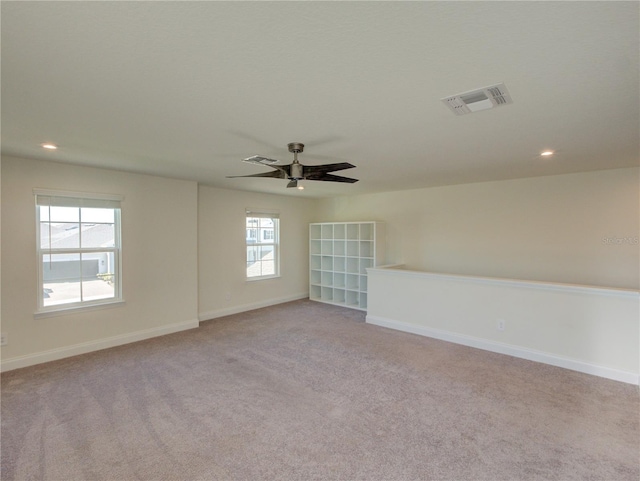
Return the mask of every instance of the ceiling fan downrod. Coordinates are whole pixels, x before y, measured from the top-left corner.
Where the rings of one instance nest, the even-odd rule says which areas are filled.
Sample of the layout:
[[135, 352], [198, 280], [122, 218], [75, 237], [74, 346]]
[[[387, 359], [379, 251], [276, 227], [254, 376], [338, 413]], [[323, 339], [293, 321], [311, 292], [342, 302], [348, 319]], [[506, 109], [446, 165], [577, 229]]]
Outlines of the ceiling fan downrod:
[[294, 142], [288, 144], [288, 150], [294, 154], [294, 159], [291, 168], [289, 178], [291, 180], [304, 180], [303, 167], [299, 162], [297, 157], [298, 153], [303, 152], [305, 144]]

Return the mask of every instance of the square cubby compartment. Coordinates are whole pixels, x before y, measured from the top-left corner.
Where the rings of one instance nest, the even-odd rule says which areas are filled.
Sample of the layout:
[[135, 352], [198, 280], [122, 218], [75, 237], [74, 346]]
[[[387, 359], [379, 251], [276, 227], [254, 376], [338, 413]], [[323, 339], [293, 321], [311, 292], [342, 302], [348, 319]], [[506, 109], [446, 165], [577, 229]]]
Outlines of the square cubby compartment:
[[321, 226], [319, 225], [311, 225], [310, 228], [310, 239], [320, 239], [321, 237]]
[[359, 256], [359, 242], [354, 240], [348, 240], [346, 244], [346, 252], [347, 256], [355, 256], [355, 257]]
[[346, 305], [351, 306], [358, 306], [359, 304], [359, 293], [355, 291], [346, 291], [346, 296], [345, 301]]
[[313, 255], [317, 255], [321, 254], [321, 241], [319, 240], [311, 240], [310, 243], [310, 254]]
[[362, 240], [373, 240], [374, 238], [374, 227], [373, 225], [369, 223], [364, 223], [366, 224], [360, 224], [360, 232], [359, 239]]
[[346, 288], [348, 289], [355, 290], [359, 290], [360, 286], [360, 277], [359, 275], [351, 274], [347, 274], [346, 277]]
[[350, 240], [358, 240], [359, 238], [359, 225], [357, 224], [347, 224], [347, 236], [346, 238]]
[[322, 287], [321, 290], [321, 299], [324, 301], [333, 301], [333, 288], [329, 287]]
[[333, 262], [333, 268], [334, 272], [345, 272], [346, 270], [346, 258], [344, 257], [334, 257]]
[[356, 257], [349, 257], [347, 258], [346, 259], [347, 263], [347, 267], [346, 272], [349, 273], [359, 273], [359, 259]]
[[373, 262], [372, 259], [360, 259], [360, 274], [366, 275], [366, 269], [373, 266]]
[[310, 258], [310, 269], [321, 269], [322, 264], [320, 255], [312, 255]]
[[317, 285], [311, 285], [310, 287], [310, 291], [309, 295], [310, 299], [320, 299], [321, 297], [321, 287]]
[[317, 270], [311, 270], [310, 273], [310, 283], [313, 284], [321, 284], [321, 271]]
[[362, 257], [373, 257], [373, 241], [360, 241], [359, 244], [359, 256]]

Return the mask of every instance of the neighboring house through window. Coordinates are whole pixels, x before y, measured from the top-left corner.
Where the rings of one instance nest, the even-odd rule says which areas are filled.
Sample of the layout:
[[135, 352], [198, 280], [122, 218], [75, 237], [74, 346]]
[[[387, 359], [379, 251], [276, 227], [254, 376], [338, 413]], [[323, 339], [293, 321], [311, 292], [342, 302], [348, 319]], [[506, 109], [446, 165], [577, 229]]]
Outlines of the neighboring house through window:
[[36, 190], [37, 247], [38, 255], [38, 312], [43, 313], [72, 308], [77, 308], [121, 302], [121, 243], [120, 206], [121, 196], [68, 193], [53, 191]]
[[246, 278], [254, 280], [279, 276], [279, 214], [248, 211], [246, 213]]

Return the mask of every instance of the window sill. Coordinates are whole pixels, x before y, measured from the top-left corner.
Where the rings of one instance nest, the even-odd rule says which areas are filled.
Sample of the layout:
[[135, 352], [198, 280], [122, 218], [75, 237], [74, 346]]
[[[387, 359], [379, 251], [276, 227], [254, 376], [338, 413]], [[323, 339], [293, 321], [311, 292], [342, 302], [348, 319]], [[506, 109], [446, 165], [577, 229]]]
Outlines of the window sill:
[[100, 310], [124, 306], [125, 302], [124, 300], [114, 300], [111, 301], [87, 305], [53, 308], [46, 310], [36, 311], [34, 314], [34, 319], [53, 317], [90, 311]]
[[278, 279], [282, 277], [279, 275], [274, 275], [272, 276], [262, 276], [258, 277], [246, 278], [246, 282], [253, 282], [265, 280]]

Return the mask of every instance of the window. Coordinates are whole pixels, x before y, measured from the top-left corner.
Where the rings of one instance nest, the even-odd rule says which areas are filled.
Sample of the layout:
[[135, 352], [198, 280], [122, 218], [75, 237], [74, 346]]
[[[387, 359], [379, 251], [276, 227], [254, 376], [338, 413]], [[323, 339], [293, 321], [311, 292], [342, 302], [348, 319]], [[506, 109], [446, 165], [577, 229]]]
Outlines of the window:
[[38, 312], [46, 312], [111, 303], [121, 301], [120, 197], [99, 195], [89, 197], [84, 194], [76, 194], [36, 190], [37, 247], [38, 261]]
[[270, 278], [279, 276], [279, 219], [277, 214], [269, 213], [260, 213], [247, 211], [246, 216], [246, 275], [248, 279], [255, 280], [265, 278]]
[[247, 242], [256, 242], [257, 238], [257, 229], [253, 228], [247, 228], [247, 232], [246, 236]]

